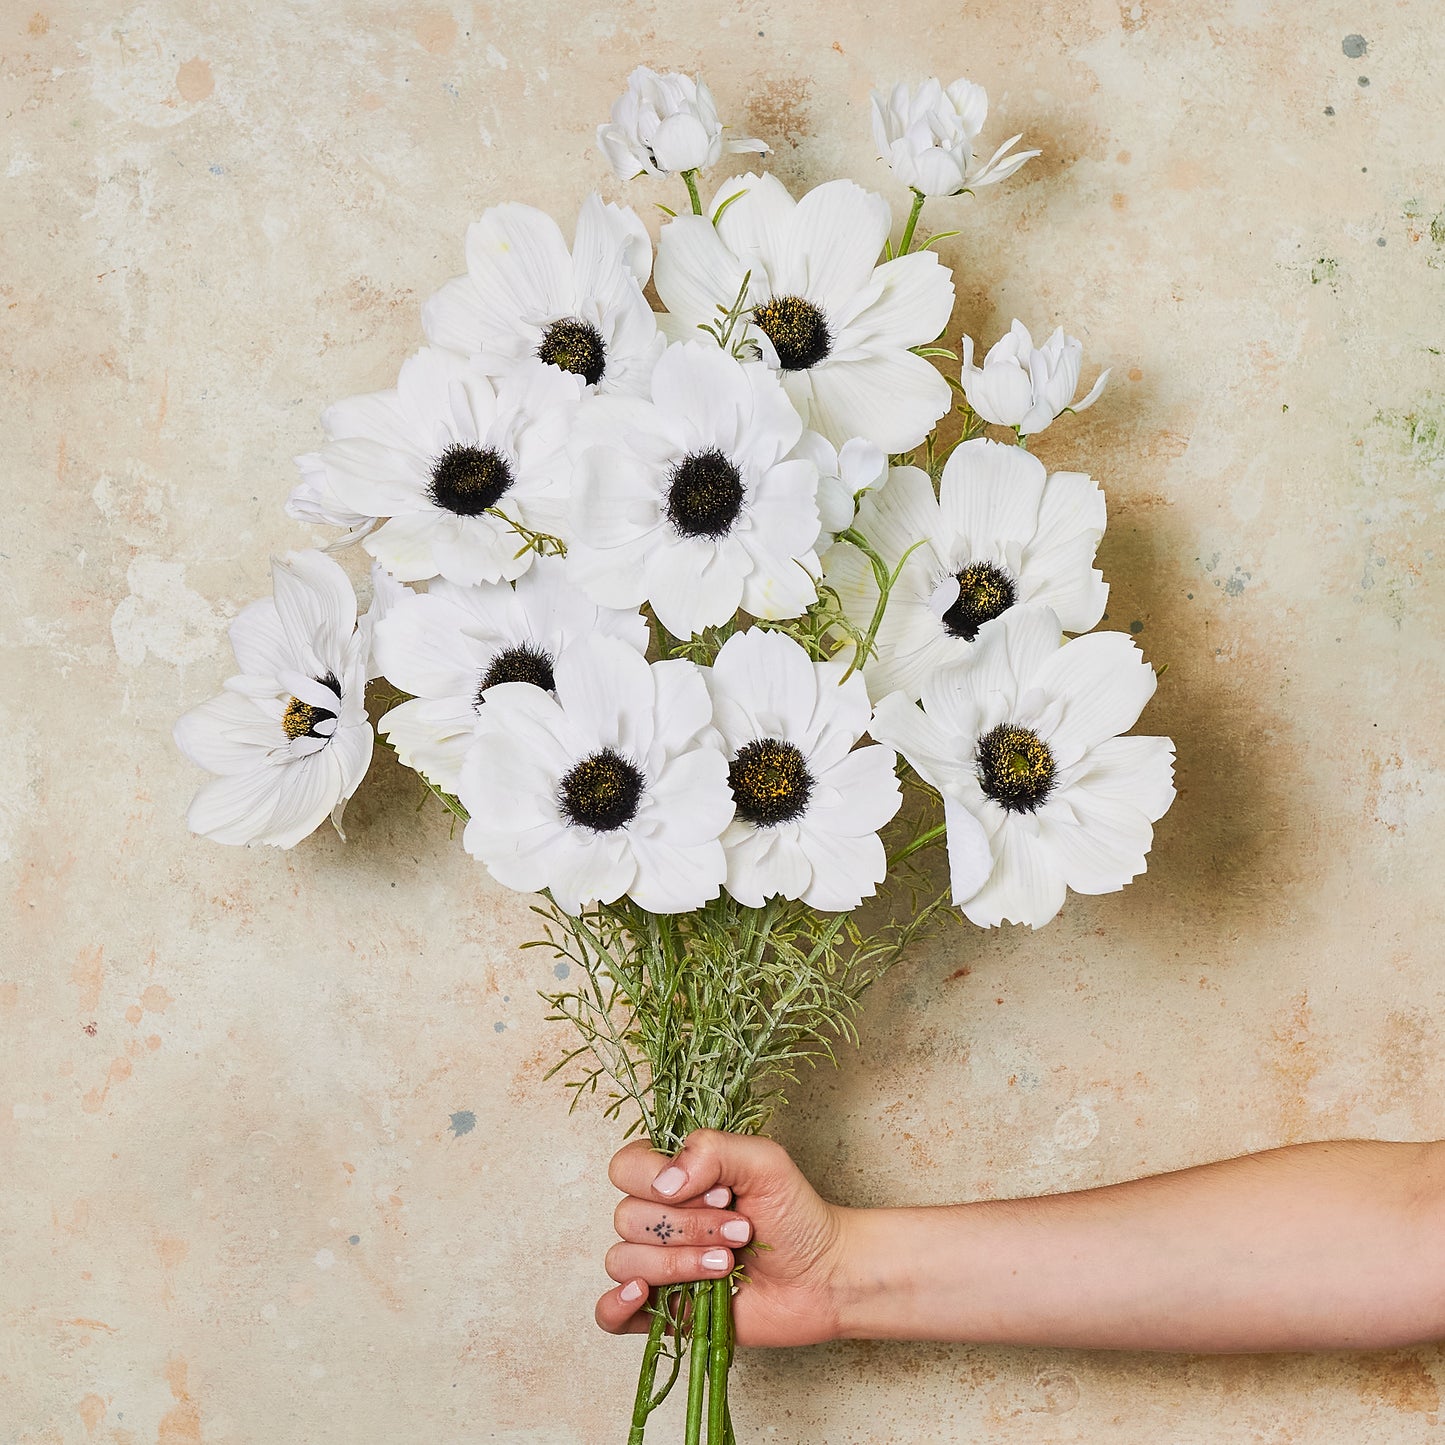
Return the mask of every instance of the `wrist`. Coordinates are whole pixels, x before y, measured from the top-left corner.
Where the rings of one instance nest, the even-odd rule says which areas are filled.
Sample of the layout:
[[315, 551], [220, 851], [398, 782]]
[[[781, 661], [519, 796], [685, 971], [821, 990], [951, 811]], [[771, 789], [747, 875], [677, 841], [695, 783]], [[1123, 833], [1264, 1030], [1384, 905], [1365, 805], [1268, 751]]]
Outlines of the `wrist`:
[[900, 1234], [898, 1218], [909, 1211], [897, 1209], [856, 1209], [840, 1209], [839, 1235], [840, 1239], [839, 1264], [834, 1283], [836, 1339], [907, 1338], [907, 1333], [899, 1333], [913, 1302], [914, 1285], [909, 1276], [907, 1252]]

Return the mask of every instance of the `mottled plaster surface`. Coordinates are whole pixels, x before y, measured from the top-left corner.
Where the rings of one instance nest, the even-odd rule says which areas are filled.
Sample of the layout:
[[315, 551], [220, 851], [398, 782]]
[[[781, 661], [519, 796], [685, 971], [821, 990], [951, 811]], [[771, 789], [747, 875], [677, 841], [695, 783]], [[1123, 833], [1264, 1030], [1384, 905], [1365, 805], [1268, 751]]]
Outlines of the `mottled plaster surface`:
[[[982, 4], [627, 3], [621, 6], [13, 0], [0, 9], [4, 520], [0, 525], [0, 850], [8, 903], [0, 960], [0, 1440], [35, 1445], [229, 1445], [431, 1441], [555, 1445], [615, 1439], [638, 1343], [602, 1337], [590, 1322], [613, 1200], [603, 1172], [616, 1131], [542, 1077], [562, 1042], [535, 997], [551, 965], [514, 947], [533, 932], [526, 904], [488, 882], [408, 776], [382, 756], [349, 815], [349, 844], [321, 833], [291, 853], [229, 851], [189, 838], [181, 820], [199, 776], [169, 745], [170, 723], [229, 671], [225, 623], [267, 584], [266, 554], [306, 540], [279, 507], [328, 400], [385, 385], [418, 337], [420, 300], [459, 268], [464, 224], [508, 196], [569, 213], [599, 172], [590, 134], [633, 63], [702, 68], [726, 114], [775, 145], [778, 172], [796, 186], [843, 174], [883, 187], [865, 116], [870, 83], [964, 69], [993, 95], [992, 137], [1021, 131], [1046, 154], [1001, 189], [924, 213], [959, 272], [958, 328], [991, 340], [1015, 313], [1043, 330], [1063, 321], [1116, 376], [1095, 410], [1050, 432], [1036, 450], [1106, 481], [1111, 625], [1130, 628], [1167, 672], [1145, 722], [1178, 740], [1180, 793], [1143, 880], [1120, 896], [1074, 899], [1046, 932], [943, 933], [875, 992], [847, 1070], [807, 1079], [776, 1128], [827, 1193], [853, 1203], [940, 1201], [1086, 1186], [1278, 1143], [1342, 1135], [1411, 1139], [1445, 1134], [1440, 927], [1445, 439], [1445, 42], [1434, 0]], [[1445, 1362], [1436, 1348], [1360, 1357], [1213, 1359], [857, 1344], [740, 1359], [740, 1436], [784, 1445], [988, 1440], [1000, 1445], [1415, 1441], [1437, 1436]], [[644, 208], [666, 192], [606, 186]]]

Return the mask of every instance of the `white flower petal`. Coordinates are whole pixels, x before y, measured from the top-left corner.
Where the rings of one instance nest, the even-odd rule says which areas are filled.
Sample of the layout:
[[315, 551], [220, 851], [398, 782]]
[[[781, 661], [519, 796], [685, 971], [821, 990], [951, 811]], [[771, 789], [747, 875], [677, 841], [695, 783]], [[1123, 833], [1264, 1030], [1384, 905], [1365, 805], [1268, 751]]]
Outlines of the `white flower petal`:
[[[891, 216], [886, 200], [848, 180], [838, 179], [820, 185], [807, 192], [790, 212], [788, 245], [801, 253], [805, 270], [801, 292], [831, 317], [846, 312], [857, 293], [869, 286], [890, 228]], [[780, 200], [777, 213], [784, 213]]]
[[670, 321], [688, 339], [698, 339], [698, 324], [717, 324], [719, 305], [726, 311], [737, 297], [747, 268], [725, 244], [706, 217], [680, 216], [664, 225], [660, 233], [654, 280], [658, 295], [671, 316]]
[[1035, 535], [1046, 478], [1044, 464], [1021, 448], [981, 438], [958, 445], [948, 458], [940, 482], [940, 511], [943, 528], [972, 544], [971, 557], [990, 554], [1000, 542], [1026, 543]]
[[214, 774], [229, 775], [255, 770], [265, 765], [268, 754], [285, 745], [284, 733], [250, 698], [231, 693], [224, 693], [186, 712], [175, 724], [172, 734], [177, 746], [190, 761]]
[[890, 453], [905, 452], [917, 446], [951, 406], [951, 390], [941, 373], [926, 359], [904, 350], [884, 349], [857, 360], [820, 365], [807, 374], [812, 389], [808, 424], [839, 446], [853, 436], [863, 436]]
[[1175, 796], [1173, 777], [1174, 745], [1169, 738], [1146, 736], [1112, 737], [1092, 747], [1071, 778], [1069, 798], [1072, 802], [1076, 792], [1128, 803], [1140, 811], [1151, 821], [1158, 821], [1171, 806]]
[[1049, 608], [1017, 606], [981, 627], [965, 668], [931, 677], [924, 684], [922, 699], [928, 713], [944, 716], [962, 709], [975, 718], [999, 720], [1014, 708], [1021, 685], [1038, 682], [1047, 660], [1059, 653], [1062, 637], [1057, 618]]
[[1044, 843], [1019, 821], [1017, 815], [1009, 815], [993, 841], [996, 851], [992, 872], [980, 890], [960, 906], [966, 918], [980, 927], [993, 927], [1005, 922], [1015, 922], [1037, 929], [1052, 920], [1062, 906], [1067, 888]]
[[849, 319], [843, 335], [839, 339], [840, 348], [910, 347], [927, 344], [937, 338], [947, 325], [954, 304], [954, 287], [951, 274], [933, 252], [917, 252], [885, 262], [873, 274], [881, 286], [878, 296]]
[[726, 863], [721, 842], [714, 840], [696, 847], [679, 847], [638, 839], [634, 846], [637, 863], [636, 875], [627, 891], [640, 908], [657, 913], [690, 912], [719, 895], [726, 873]]
[[[1031, 684], [1050, 696], [1063, 699], [1063, 716], [1046, 740], [1061, 764], [1067, 765], [1091, 748], [1133, 726], [1156, 687], [1156, 675], [1138, 647], [1125, 633], [1104, 632], [1073, 638], [1035, 668], [1025, 672]], [[1027, 613], [1030, 609], [1016, 609], [1008, 616]]]
[[[725, 181], [712, 202], [712, 211], [734, 194], [738, 195], [718, 219], [717, 233], [724, 246], [742, 262], [744, 269], [753, 269], [757, 281], [766, 285], [765, 294], [798, 294], [805, 284], [801, 258], [789, 243], [796, 203], [775, 176], [750, 173]], [[723, 303], [729, 305], [734, 297], [728, 296]]]
[[850, 911], [876, 892], [876, 886], [886, 876], [886, 855], [881, 839], [871, 833], [858, 837], [824, 837], [804, 830], [800, 838], [800, 846], [811, 863], [812, 879], [801, 897], [809, 906], [824, 912]]
[[1041, 812], [1039, 839], [1066, 885], [1080, 894], [1098, 895], [1117, 891], [1146, 869], [1145, 857], [1152, 843], [1152, 826], [1143, 813], [1127, 802], [1070, 789], [1067, 800], [1076, 820]]

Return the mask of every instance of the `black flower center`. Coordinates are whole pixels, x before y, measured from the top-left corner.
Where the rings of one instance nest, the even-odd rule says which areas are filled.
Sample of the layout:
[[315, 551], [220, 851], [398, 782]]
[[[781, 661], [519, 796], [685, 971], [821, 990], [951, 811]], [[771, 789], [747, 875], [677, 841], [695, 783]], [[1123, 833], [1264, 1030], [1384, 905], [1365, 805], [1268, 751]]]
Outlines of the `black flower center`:
[[495, 506], [512, 485], [514, 480], [510, 464], [502, 454], [493, 449], [453, 443], [433, 463], [430, 495], [435, 505], [461, 516], [478, 516]]
[[542, 361], [584, 378], [588, 385], [596, 385], [605, 373], [606, 347], [600, 332], [589, 323], [575, 318], [566, 318], [550, 323], [536, 352]]
[[559, 806], [570, 823], [599, 832], [611, 832], [626, 825], [636, 815], [645, 781], [641, 771], [609, 747], [593, 754], [577, 763], [563, 778], [559, 790]]
[[729, 531], [739, 515], [744, 495], [740, 472], [730, 459], [716, 448], [687, 456], [674, 466], [668, 482], [666, 510], [669, 520], [680, 536], [720, 538]]
[[[337, 715], [334, 711], [305, 702], [293, 695], [288, 701], [283, 713], [282, 722], [283, 731], [288, 739], [293, 741], [304, 736], [317, 737], [316, 726], [323, 721], [335, 719]], [[339, 695], [339, 685], [334, 675], [329, 673], [315, 680]]]
[[555, 689], [552, 655], [528, 643], [522, 643], [498, 653], [481, 676], [474, 701], [478, 707], [482, 704], [485, 691], [496, 684], [515, 682], [528, 683], [549, 692]]
[[796, 296], [774, 296], [753, 309], [753, 321], [769, 338], [777, 354], [781, 368], [785, 370], [800, 370], [810, 368], [828, 356], [832, 345], [832, 337], [822, 311], [815, 304]]
[[976, 752], [978, 781], [984, 793], [1009, 811], [1032, 812], [1043, 802], [1052, 787], [1056, 770], [1054, 758], [1046, 744], [1031, 730], [1011, 724], [1001, 724], [979, 739]]
[[958, 573], [959, 597], [943, 614], [941, 620], [950, 633], [967, 641], [973, 641], [983, 624], [998, 617], [1016, 602], [1016, 593], [1013, 581], [1006, 572], [993, 564], [980, 562], [971, 564]]
[[795, 746], [777, 739], [761, 739], [745, 745], [730, 762], [728, 778], [739, 817], [758, 827], [774, 826], [798, 817], [806, 808], [814, 784], [803, 757]]

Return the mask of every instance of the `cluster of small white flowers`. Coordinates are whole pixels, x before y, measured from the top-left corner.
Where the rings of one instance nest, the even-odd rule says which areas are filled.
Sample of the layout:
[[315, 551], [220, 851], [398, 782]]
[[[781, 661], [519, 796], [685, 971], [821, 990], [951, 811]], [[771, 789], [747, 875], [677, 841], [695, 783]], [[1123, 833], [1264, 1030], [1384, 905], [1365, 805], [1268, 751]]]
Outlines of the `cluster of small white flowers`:
[[513, 202], [492, 207], [466, 231], [466, 271], [424, 304], [425, 345], [402, 365], [394, 388], [331, 405], [287, 507], [296, 520], [340, 528], [374, 558], [374, 605], [362, 619], [340, 565], [317, 550], [274, 563], [275, 597], [241, 613], [230, 633], [242, 674], [176, 725], [180, 748], [214, 775], [191, 805], [191, 828], [221, 842], [292, 845], [342, 808], [365, 774], [373, 742], [363, 698], [370, 675], [407, 694], [377, 725], [400, 759], [466, 808], [465, 847], [506, 887], [546, 891], [567, 912], [627, 897], [653, 913], [694, 910], [724, 890], [746, 906], [780, 895], [824, 911], [855, 908], [886, 876], [882, 830], [902, 805], [894, 747], [943, 799], [955, 901], [976, 924], [1047, 922], [1065, 893], [1112, 891], [1136, 875], [1172, 793], [1170, 743], [1126, 737], [1155, 682], [1130, 638], [1088, 632], [1101, 618], [1108, 590], [1092, 562], [1105, 525], [1103, 492], [1082, 472], [1047, 472], [1021, 445], [1063, 413], [1093, 404], [1108, 372], [1075, 404], [1082, 346], [1059, 329], [1041, 349], [1018, 322], [975, 368], [972, 340], [962, 339], [966, 422], [1011, 427], [1020, 446], [975, 437], [952, 448], [936, 477], [910, 460], [954, 405], [954, 390], [929, 355], [955, 304], [951, 273], [930, 249], [909, 249], [922, 201], [1002, 181], [1038, 151], [1013, 152], [1018, 135], [981, 163], [972, 150], [988, 112], [984, 90], [966, 81], [873, 95], [878, 154], [914, 193], [913, 214], [895, 251], [889, 203], [848, 180], [827, 181], [797, 199], [766, 173], [729, 178], [703, 208], [695, 177], [730, 152], [766, 152], [761, 141], [727, 138], [705, 84], [639, 68], [597, 139], [617, 177], [682, 175], [694, 207], [663, 225], [656, 249], [635, 211], [589, 195], [568, 240], [548, 214]]

